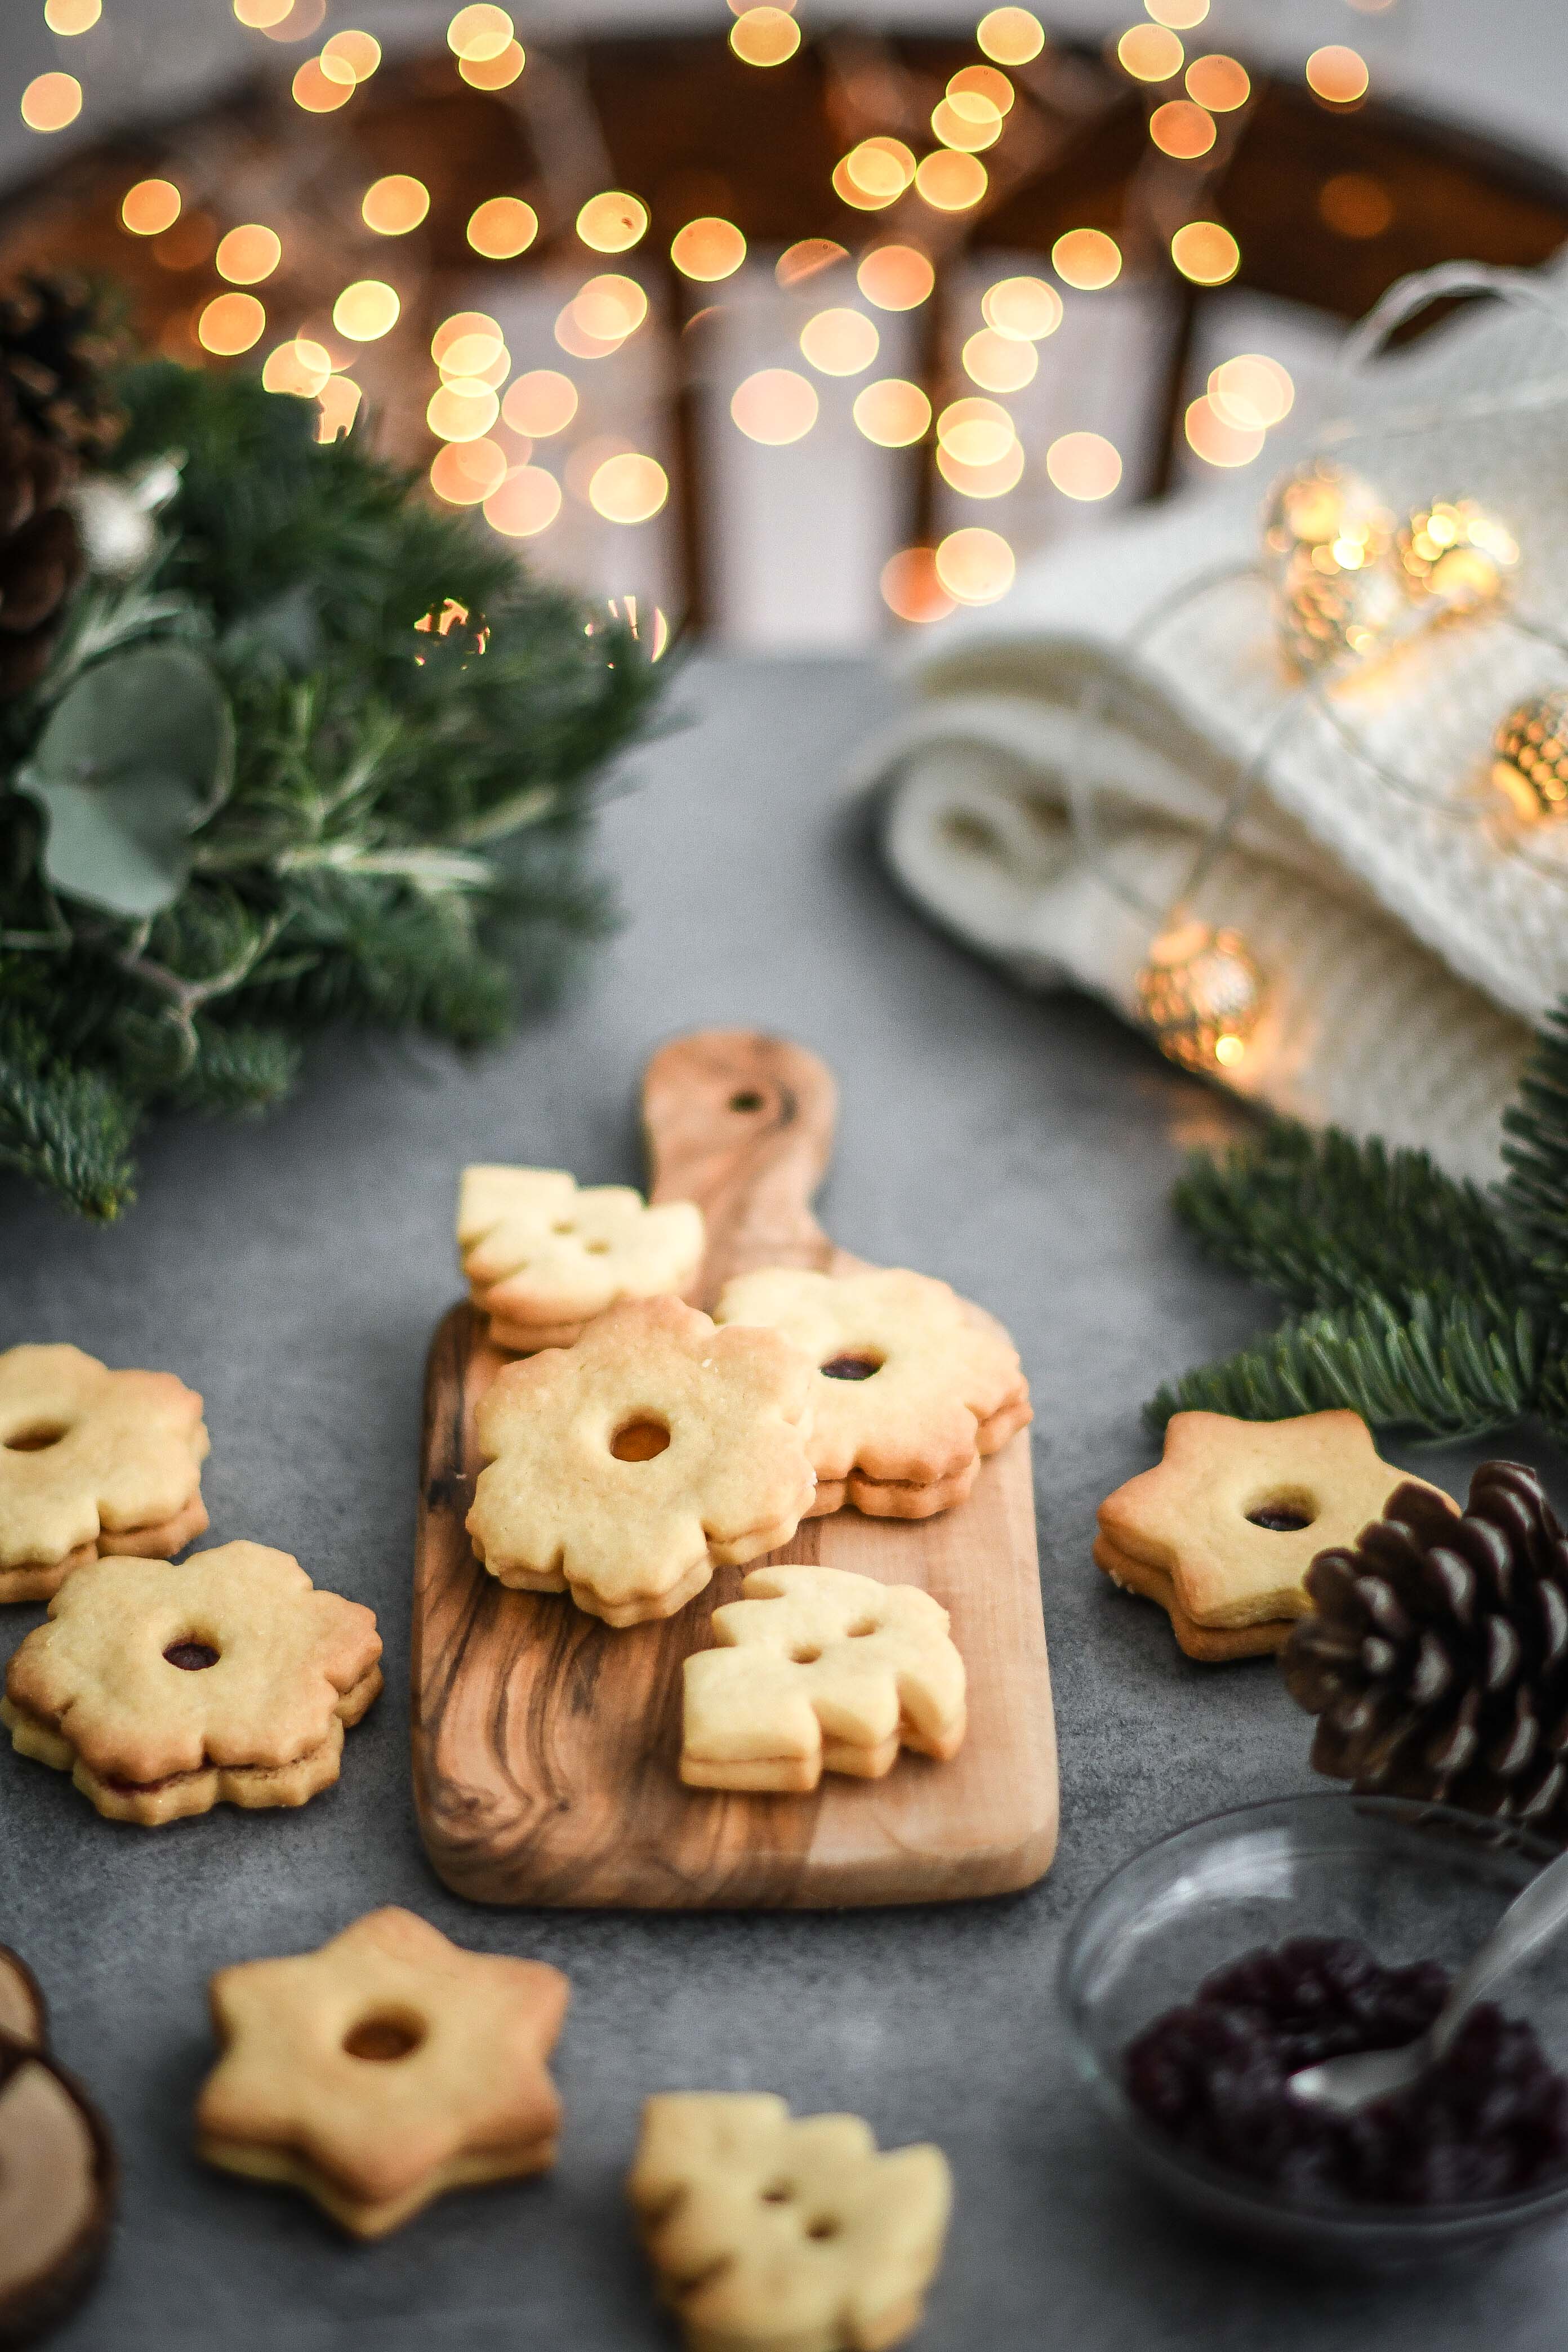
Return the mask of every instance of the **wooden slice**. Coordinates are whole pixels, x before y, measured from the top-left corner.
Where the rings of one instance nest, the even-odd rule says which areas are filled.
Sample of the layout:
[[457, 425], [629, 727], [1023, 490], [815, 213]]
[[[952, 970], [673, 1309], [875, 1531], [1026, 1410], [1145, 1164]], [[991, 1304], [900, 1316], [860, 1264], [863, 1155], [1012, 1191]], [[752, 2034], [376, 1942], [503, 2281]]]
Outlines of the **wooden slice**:
[[[852, 1509], [805, 1523], [773, 1559], [826, 1565], [927, 1589], [945, 1606], [969, 1675], [969, 1732], [958, 1759], [945, 1765], [906, 1753], [879, 1782], [826, 1775], [814, 1796], [758, 1796], [690, 1790], [679, 1779], [683, 1659], [709, 1643], [711, 1609], [738, 1596], [745, 1570], [719, 1569], [708, 1589], [674, 1619], [615, 1632], [561, 1597], [509, 1591], [475, 1562], [464, 1525], [480, 1464], [474, 1442], [475, 1406], [505, 1360], [466, 1302], [437, 1327], [428, 1363], [415, 1590], [412, 1671], [415, 1787], [423, 1835], [436, 1870], [457, 1893], [499, 1904], [660, 1907], [826, 1906], [931, 1901], [1003, 1893], [1034, 1883], [1052, 1861], [1058, 1821], [1056, 1747], [1036, 1542], [1027, 1431], [985, 1464], [967, 1502], [928, 1521], [868, 1519]], [[769, 1264], [855, 1270], [816, 1224], [809, 1204], [830, 1156], [837, 1090], [826, 1066], [797, 1045], [749, 1032], [703, 1032], [664, 1046], [646, 1073], [645, 1108], [656, 1199], [695, 1199], [707, 1213], [710, 1247], [694, 1302], [710, 1308], [731, 1276]]]

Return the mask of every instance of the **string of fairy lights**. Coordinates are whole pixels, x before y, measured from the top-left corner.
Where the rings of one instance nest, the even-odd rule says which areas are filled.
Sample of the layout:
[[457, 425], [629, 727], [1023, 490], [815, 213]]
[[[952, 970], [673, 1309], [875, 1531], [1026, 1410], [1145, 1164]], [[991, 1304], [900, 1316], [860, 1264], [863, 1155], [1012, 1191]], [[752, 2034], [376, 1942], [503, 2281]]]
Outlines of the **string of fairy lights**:
[[[1126, 236], [1087, 222], [1057, 237], [1047, 273], [1004, 276], [977, 293], [945, 401], [906, 376], [877, 373], [890, 321], [931, 300], [942, 256], [963, 242], [966, 217], [1009, 184], [1012, 149], [1052, 53], [1043, 24], [1028, 7], [1003, 5], [978, 21], [975, 61], [952, 74], [920, 137], [913, 121], [857, 139], [832, 167], [832, 189], [866, 236], [805, 239], [775, 259], [777, 284], [808, 292], [819, 274], [847, 293], [805, 318], [790, 350], [731, 386], [727, 410], [734, 429], [762, 447], [786, 448], [810, 435], [842, 385], [855, 430], [892, 453], [934, 438], [937, 473], [957, 500], [1005, 500], [1033, 463], [1063, 499], [1089, 504], [1112, 497], [1124, 478], [1123, 452], [1086, 421], [1031, 454], [1009, 401], [1027, 390], [1072, 299], [1102, 293], [1124, 277]], [[514, 370], [501, 324], [481, 310], [455, 313], [436, 328], [425, 423], [437, 446], [428, 469], [435, 496], [476, 509], [502, 536], [535, 540], [557, 526], [569, 490], [605, 521], [630, 528], [654, 521], [669, 500], [669, 475], [651, 450], [606, 444], [590, 467], [570, 463], [586, 370], [614, 360], [650, 330], [649, 293], [636, 273], [650, 211], [637, 194], [606, 188], [580, 205], [574, 233], [585, 260], [619, 263], [585, 274], [553, 321], [561, 363]], [[389, 257], [429, 216], [431, 192], [411, 173], [391, 173], [363, 190], [363, 226], [389, 246], [388, 267], [342, 285], [312, 330], [308, 320], [268, 349], [269, 284], [283, 265], [288, 222], [237, 221], [216, 242], [213, 286], [191, 319], [194, 341], [220, 360], [260, 352], [268, 387], [315, 402], [322, 438], [352, 430], [363, 399], [355, 353], [394, 331], [411, 291], [408, 274]], [[1107, 46], [1118, 77], [1144, 92], [1151, 154], [1190, 168], [1195, 194], [1229, 149], [1253, 93], [1241, 61], [1201, 44], [1210, 0], [1145, 0], [1145, 16]], [[1005, 531], [975, 520], [890, 555], [880, 574], [882, 600], [898, 619], [918, 623], [1005, 595], [1016, 575], [1016, 551]], [[267, 42], [313, 45], [291, 75], [291, 99], [307, 115], [338, 115], [381, 68], [381, 44], [363, 29], [323, 30], [327, 0], [231, 0], [239, 25]], [[1186, 444], [1205, 466], [1252, 463], [1295, 398], [1289, 371], [1264, 353], [1240, 353], [1216, 367], [1184, 415]], [[509, 12], [489, 0], [458, 7], [445, 33], [456, 75], [474, 89], [510, 90], [529, 63]], [[668, 248], [674, 268], [700, 294], [720, 289], [754, 257], [733, 221], [705, 215], [682, 224]], [[1241, 267], [1238, 241], [1225, 222], [1189, 206], [1164, 239], [1172, 269], [1199, 288], [1226, 285]], [[540, 212], [521, 193], [500, 189], [475, 205], [465, 226], [468, 247], [481, 263], [514, 264], [542, 237]], [[731, 0], [729, 44], [739, 60], [762, 72], [785, 67], [803, 41], [795, 4], [752, 6]], [[184, 199], [174, 175], [143, 179], [125, 192], [121, 218], [127, 234], [169, 244], [180, 236]], [[1305, 60], [1306, 82], [1326, 109], [1356, 106], [1370, 86], [1367, 63], [1354, 48], [1331, 43]], [[21, 95], [22, 120], [39, 133], [63, 130], [82, 112], [82, 81], [60, 69], [37, 77]], [[67, 49], [100, 22], [106, 0], [44, 0], [47, 24]], [[1342, 206], [1376, 205], [1374, 183], [1339, 192]], [[1349, 0], [1371, 15], [1397, 0]]]

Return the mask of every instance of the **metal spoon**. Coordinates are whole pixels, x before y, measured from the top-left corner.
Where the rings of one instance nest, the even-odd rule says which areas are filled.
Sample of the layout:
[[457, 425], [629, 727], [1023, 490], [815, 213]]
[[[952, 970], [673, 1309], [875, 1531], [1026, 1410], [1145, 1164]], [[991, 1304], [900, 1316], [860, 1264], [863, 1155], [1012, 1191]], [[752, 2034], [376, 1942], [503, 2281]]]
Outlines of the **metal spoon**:
[[1426, 2032], [1403, 2046], [1339, 2057], [1300, 2070], [1289, 2077], [1289, 2090], [1302, 2101], [1350, 2113], [1408, 2085], [1446, 2053], [1466, 2015], [1502, 1976], [1568, 1921], [1568, 1855], [1567, 1852], [1542, 1871], [1508, 1906], [1493, 1932], [1454, 1982], [1440, 2013]]

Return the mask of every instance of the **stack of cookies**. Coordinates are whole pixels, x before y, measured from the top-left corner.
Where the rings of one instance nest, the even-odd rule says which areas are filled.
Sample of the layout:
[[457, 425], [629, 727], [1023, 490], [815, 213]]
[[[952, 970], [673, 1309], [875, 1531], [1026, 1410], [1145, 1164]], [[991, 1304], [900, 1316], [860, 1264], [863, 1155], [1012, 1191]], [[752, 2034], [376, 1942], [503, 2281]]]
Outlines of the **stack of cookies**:
[[[1026, 1385], [1012, 1343], [942, 1283], [903, 1269], [832, 1275], [775, 1266], [730, 1283], [711, 1319], [676, 1295], [700, 1272], [703, 1221], [692, 1203], [644, 1204], [622, 1187], [580, 1191], [560, 1171], [484, 1168], [466, 1171], [458, 1215], [459, 1257], [494, 1340], [531, 1351], [502, 1368], [477, 1409], [481, 1469], [467, 1524], [477, 1559], [506, 1586], [560, 1594], [617, 1630], [674, 1615], [710, 1583], [716, 1567], [742, 1565], [786, 1544], [803, 1520], [851, 1507], [875, 1517], [922, 1519], [963, 1502], [984, 1458], [1031, 1419]], [[816, 1567], [768, 1570], [748, 1580], [744, 1599], [715, 1613], [716, 1648], [687, 1661], [684, 1778], [695, 1786], [796, 1791], [815, 1788], [824, 1769], [879, 1778], [903, 1746], [940, 1759], [957, 1753], [964, 1727], [963, 1669], [942, 1608], [925, 1593]]]

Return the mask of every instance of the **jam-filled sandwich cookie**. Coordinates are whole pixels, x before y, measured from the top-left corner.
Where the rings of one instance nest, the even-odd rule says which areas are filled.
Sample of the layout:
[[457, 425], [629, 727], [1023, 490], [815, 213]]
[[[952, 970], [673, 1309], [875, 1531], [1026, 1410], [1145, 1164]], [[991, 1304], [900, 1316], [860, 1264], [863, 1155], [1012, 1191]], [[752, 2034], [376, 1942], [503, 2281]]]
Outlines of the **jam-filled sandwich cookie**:
[[75, 1784], [106, 1818], [154, 1826], [208, 1811], [221, 1801], [248, 1809], [300, 1806], [338, 1780], [345, 1727], [358, 1722], [382, 1688], [380, 1638], [370, 1609], [315, 1588], [289, 1555], [249, 1542], [233, 1542], [180, 1562], [107, 1559], [77, 1570], [50, 1604], [49, 1621], [27, 1635], [9, 1662], [0, 1715], [18, 1751], [72, 1774]]
[[756, 1569], [744, 1580], [744, 1598], [715, 1610], [711, 1627], [718, 1645], [686, 1659], [681, 1780], [694, 1787], [805, 1793], [816, 1789], [823, 1770], [879, 1779], [891, 1769], [901, 1746], [944, 1761], [957, 1754], [966, 1729], [964, 1662], [948, 1635], [949, 1615], [926, 1591], [822, 1567], [789, 1566]]
[[682, 1294], [697, 1278], [705, 1251], [705, 1222], [698, 1206], [686, 1201], [650, 1205], [630, 1186], [579, 1187], [570, 1172], [498, 1166], [473, 1166], [463, 1171], [459, 1198], [457, 1242], [474, 1304], [489, 1316], [491, 1339], [500, 1347], [523, 1353], [573, 1344], [589, 1320], [620, 1299]]
[[998, 1451], [1033, 1415], [1016, 1349], [997, 1327], [983, 1321], [945, 1283], [908, 1270], [884, 1269], [841, 1276], [788, 1268], [770, 1268], [737, 1277], [725, 1286], [715, 1316], [722, 1326], [759, 1325], [775, 1328], [809, 1357], [815, 1369], [809, 1442], [819, 1485], [811, 1517], [835, 1511], [848, 1502], [868, 1516], [927, 1518], [967, 1497], [984, 1456]]
[[0, 2035], [35, 2048], [43, 2048], [47, 2042], [47, 2012], [44, 1994], [27, 1964], [11, 1948], [0, 1945]]
[[885, 2352], [919, 2327], [927, 2289], [940, 2266], [951, 2208], [951, 2176], [942, 2152], [927, 2143], [879, 2153], [868, 2125], [849, 2114], [792, 2119], [784, 2100], [766, 2094], [680, 2094], [658, 2095], [646, 2102], [641, 2137], [626, 2188], [661, 2294], [673, 2309], [691, 2352]]
[[104, 1554], [168, 1558], [194, 1540], [209, 1524], [200, 1490], [201, 1465], [209, 1451], [201, 1396], [167, 1372], [111, 1370], [71, 1345], [20, 1345], [0, 1353], [0, 1601], [34, 1601], [52, 1597], [73, 1570]]
[[1379, 1458], [1366, 1423], [1352, 1411], [1330, 1411], [1272, 1423], [1249, 1422], [1205, 1412], [1177, 1412], [1167, 1424], [1163, 1462], [1123, 1485], [1100, 1506], [1093, 1559], [1112, 1581], [1164, 1607], [1182, 1650], [1200, 1661], [1217, 1662], [1279, 1651], [1297, 1620], [1313, 1611], [1305, 1575], [1320, 1550], [1352, 1543], [1363, 1527], [1382, 1516], [1386, 1498], [1405, 1475]]
[[41, 2043], [0, 2031], [0, 2344], [7, 2347], [28, 2344], [63, 2321], [91, 2289], [106, 2252], [117, 2181], [117, 2165], [107, 2127], [78, 2084], [58, 2066]]
[[620, 1304], [595, 1320], [575, 1345], [505, 1366], [479, 1402], [475, 1428], [488, 1466], [480, 1472], [467, 1524], [478, 1558], [505, 1585], [531, 1591], [570, 1592], [577, 1606], [617, 1628], [672, 1615], [710, 1582], [715, 1564], [742, 1564], [787, 1541], [811, 1507], [816, 1486], [804, 1430], [812, 1366], [776, 1332], [752, 1328], [718, 1330], [707, 1316], [669, 1297]]
[[566, 1978], [544, 1963], [465, 1950], [411, 1912], [391, 1906], [363, 1916], [314, 1953], [230, 1966], [211, 1979], [211, 2005], [223, 2054], [198, 2097], [198, 2150], [207, 2161], [230, 2172], [302, 2189], [347, 2231], [364, 2240], [384, 2236], [447, 2189], [539, 2173], [553, 2163], [562, 2109], [545, 2064], [559, 2035], [570, 1993]]

